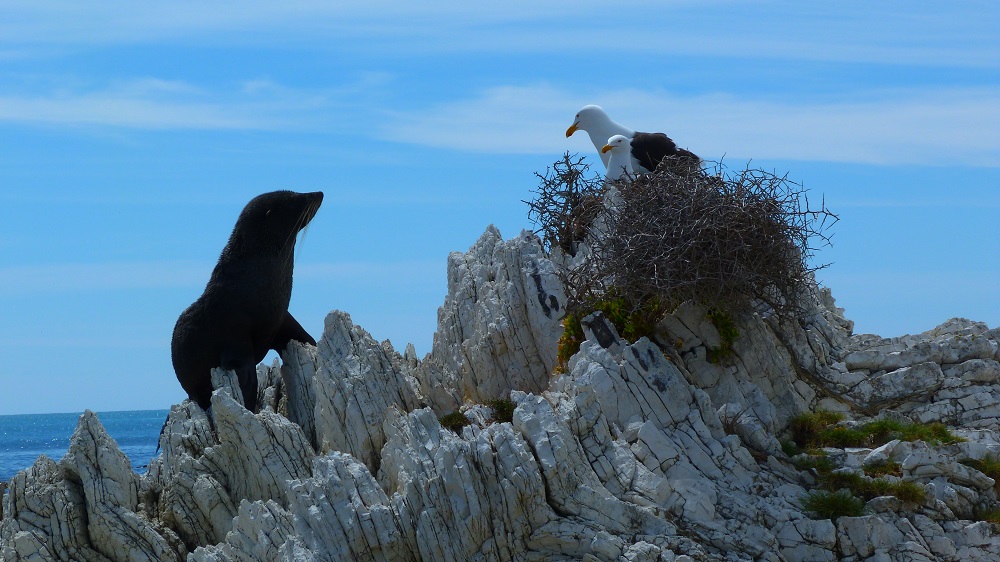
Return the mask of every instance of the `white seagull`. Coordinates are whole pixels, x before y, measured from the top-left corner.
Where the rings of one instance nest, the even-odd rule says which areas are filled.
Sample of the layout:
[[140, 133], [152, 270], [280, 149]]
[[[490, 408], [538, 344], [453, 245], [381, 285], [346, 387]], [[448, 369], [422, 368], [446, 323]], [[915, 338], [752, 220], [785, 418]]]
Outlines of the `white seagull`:
[[631, 150], [631, 142], [629, 138], [624, 135], [619, 134], [610, 137], [607, 142], [600, 150], [602, 157], [607, 156], [609, 157], [607, 170], [605, 180], [609, 182], [617, 181], [623, 178], [628, 178], [634, 174], [632, 163]]
[[699, 163], [698, 156], [684, 149], [679, 149], [672, 139], [663, 133], [651, 133], [637, 132], [612, 120], [599, 105], [586, 105], [575, 116], [573, 124], [566, 131], [567, 138], [579, 130], [587, 132], [593, 144], [600, 154], [605, 166], [609, 167], [610, 155], [602, 151], [609, 138], [616, 135], [622, 135], [631, 140], [631, 162], [633, 170], [637, 173], [648, 173], [654, 171], [664, 157], [678, 155], [690, 160], [695, 164]]

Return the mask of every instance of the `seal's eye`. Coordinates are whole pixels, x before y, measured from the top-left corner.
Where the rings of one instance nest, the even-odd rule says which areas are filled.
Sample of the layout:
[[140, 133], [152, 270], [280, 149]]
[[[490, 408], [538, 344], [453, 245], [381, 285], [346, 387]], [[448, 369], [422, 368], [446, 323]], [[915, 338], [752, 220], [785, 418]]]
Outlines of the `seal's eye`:
[[271, 213], [271, 209], [268, 209], [265, 214], [265, 217], [268, 217]]

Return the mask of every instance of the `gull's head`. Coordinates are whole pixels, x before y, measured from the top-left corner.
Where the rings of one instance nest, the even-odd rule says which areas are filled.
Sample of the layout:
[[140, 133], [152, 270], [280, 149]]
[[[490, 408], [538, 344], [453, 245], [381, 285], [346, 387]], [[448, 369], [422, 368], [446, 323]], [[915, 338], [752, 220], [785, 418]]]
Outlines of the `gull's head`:
[[608, 139], [607, 143], [602, 147], [601, 152], [602, 154], [611, 151], [614, 153], [621, 153], [619, 152], [630, 150], [631, 146], [631, 143], [629, 139], [623, 135], [614, 135]]
[[578, 111], [574, 118], [574, 123], [565, 131], [568, 138], [578, 130], [582, 130], [587, 131], [594, 124], [602, 120], [609, 120], [608, 116], [600, 106], [594, 105], [586, 105]]

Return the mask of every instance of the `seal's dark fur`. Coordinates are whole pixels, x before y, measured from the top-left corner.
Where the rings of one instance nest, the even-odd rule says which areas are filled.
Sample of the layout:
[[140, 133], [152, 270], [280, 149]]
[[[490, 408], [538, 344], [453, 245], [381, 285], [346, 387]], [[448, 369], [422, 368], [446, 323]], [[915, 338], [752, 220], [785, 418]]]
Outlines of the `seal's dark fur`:
[[174, 328], [171, 347], [173, 365], [179, 381], [191, 399], [207, 411], [212, 391], [210, 369], [220, 367], [236, 371], [247, 409], [253, 412], [257, 410], [257, 384], [256, 367], [270, 349], [283, 353], [289, 341], [294, 340], [315, 345], [315, 341], [288, 312], [291, 293], [294, 250], [297, 233], [309, 223], [322, 203], [323, 192], [305, 193], [278, 191], [258, 196], [249, 202], [240, 215], [203, 294], [181, 314]]

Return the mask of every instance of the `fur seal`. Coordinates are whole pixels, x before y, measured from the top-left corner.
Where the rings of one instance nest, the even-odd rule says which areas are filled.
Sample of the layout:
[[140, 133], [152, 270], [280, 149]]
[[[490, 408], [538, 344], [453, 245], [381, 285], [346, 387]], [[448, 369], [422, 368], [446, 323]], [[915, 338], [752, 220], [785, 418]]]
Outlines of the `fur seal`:
[[257, 385], [256, 366], [271, 348], [282, 354], [290, 339], [315, 345], [315, 341], [287, 311], [291, 296], [294, 250], [297, 234], [315, 215], [323, 200], [323, 192], [305, 193], [276, 191], [257, 196], [248, 203], [241, 213], [202, 295], [179, 316], [174, 328], [171, 345], [172, 363], [180, 384], [192, 400], [205, 410], [209, 409], [212, 390], [211, 369], [217, 367], [234, 370], [238, 377], [246, 408], [252, 412], [257, 411]]

